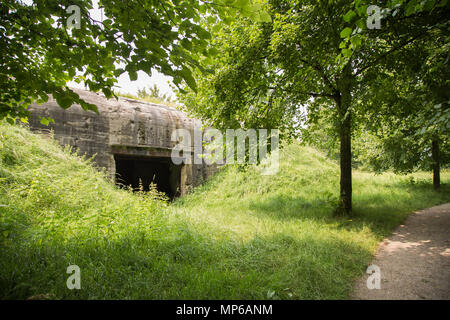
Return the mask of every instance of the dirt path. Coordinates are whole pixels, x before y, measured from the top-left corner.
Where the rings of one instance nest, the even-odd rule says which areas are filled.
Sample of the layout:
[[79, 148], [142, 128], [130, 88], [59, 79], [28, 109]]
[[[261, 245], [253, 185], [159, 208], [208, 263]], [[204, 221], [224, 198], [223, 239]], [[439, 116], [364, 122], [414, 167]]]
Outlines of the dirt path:
[[446, 204], [423, 210], [409, 216], [403, 225], [399, 226], [392, 236], [386, 239], [380, 246], [372, 263], [380, 268], [381, 280], [379, 289], [368, 290], [367, 284], [368, 274], [362, 277], [356, 284], [352, 299], [450, 299], [450, 203]]

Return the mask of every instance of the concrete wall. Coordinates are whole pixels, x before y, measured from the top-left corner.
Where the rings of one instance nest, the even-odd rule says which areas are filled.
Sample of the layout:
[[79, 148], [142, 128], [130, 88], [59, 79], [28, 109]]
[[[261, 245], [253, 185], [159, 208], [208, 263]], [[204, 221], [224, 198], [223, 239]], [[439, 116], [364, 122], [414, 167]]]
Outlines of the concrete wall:
[[[30, 128], [35, 131], [46, 131], [53, 130], [55, 139], [62, 145], [69, 145], [77, 149], [80, 154], [85, 154], [89, 157], [95, 156], [95, 163], [100, 167], [106, 168], [111, 177], [115, 177], [115, 166], [114, 155], [153, 157], [170, 157], [172, 149], [176, 142], [170, 140], [173, 130], [183, 128], [189, 130], [193, 138], [194, 128], [202, 128], [199, 120], [189, 118], [182, 112], [173, 108], [125, 98], [113, 99], [107, 99], [102, 95], [82, 90], [75, 90], [84, 101], [95, 104], [98, 108], [100, 114], [90, 111], [85, 111], [78, 105], [74, 105], [66, 110], [59, 107], [55, 100], [51, 99], [43, 105], [33, 105], [29, 108], [31, 115], [29, 120]], [[191, 164], [182, 166], [181, 171], [180, 191], [183, 195], [188, 189], [201, 183], [217, 170], [215, 166]], [[40, 117], [52, 117], [56, 122], [44, 127], [40, 122]]]

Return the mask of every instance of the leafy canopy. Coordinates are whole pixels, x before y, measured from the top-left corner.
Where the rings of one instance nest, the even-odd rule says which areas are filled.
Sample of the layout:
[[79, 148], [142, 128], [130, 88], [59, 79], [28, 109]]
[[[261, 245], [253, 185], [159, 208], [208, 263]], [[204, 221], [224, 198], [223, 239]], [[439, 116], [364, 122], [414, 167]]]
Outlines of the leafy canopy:
[[[256, 24], [246, 18], [238, 19], [227, 25], [220, 23], [220, 27], [208, 25], [213, 35], [212, 45], [219, 50], [214, 59], [208, 59], [210, 69], [215, 71], [206, 77], [199, 73], [195, 73], [198, 84], [197, 93], [191, 90], [185, 95], [181, 95], [188, 111], [209, 121], [211, 125], [221, 128], [237, 127], [252, 128], [259, 127], [284, 129], [290, 135], [300, 133], [299, 123], [307, 121], [308, 128], [324, 116], [331, 125], [326, 135], [335, 137], [343, 117], [338, 111], [335, 105], [336, 98], [345, 90], [342, 86], [344, 80], [348, 80], [351, 97], [344, 109], [353, 113], [352, 126], [356, 129], [360, 123], [366, 123], [371, 121], [367, 114], [373, 115], [381, 109], [376, 106], [382, 103], [386, 106], [400, 108], [403, 113], [414, 113], [416, 109], [403, 102], [402, 94], [396, 93], [395, 83], [406, 76], [422, 83], [420, 93], [408, 90], [409, 98], [431, 92], [422, 85], [424, 81], [439, 88], [441, 94], [446, 91], [446, 80], [442, 77], [435, 77], [444, 70], [448, 49], [448, 39], [441, 34], [449, 27], [446, 15], [445, 1], [400, 1], [376, 2], [382, 10], [381, 29], [368, 29], [367, 24], [368, 15], [367, 8], [374, 1], [343, 1], [270, 0], [266, 6], [273, 20]], [[429, 46], [438, 33], [442, 39]], [[305, 137], [312, 136], [307, 132], [303, 132]], [[409, 75], [402, 70], [409, 68]], [[444, 102], [444, 98], [434, 104]], [[422, 50], [428, 46], [430, 50]]]
[[[102, 91], [108, 99], [114, 95], [112, 89], [117, 77], [127, 71], [131, 80], [136, 80], [139, 69], [150, 75], [153, 68], [173, 78], [175, 85], [180, 85], [183, 81], [195, 90], [196, 86], [191, 69], [201, 67], [198, 62], [201, 56], [209, 55], [207, 44], [211, 37], [210, 33], [201, 26], [201, 21], [207, 19], [211, 21], [231, 21], [234, 16], [241, 14], [257, 21], [266, 21], [271, 18], [263, 11], [260, 3], [247, 0], [214, 0], [210, 1], [182, 0], [163, 1], [159, 0], [98, 0], [99, 7], [104, 9], [105, 20], [99, 21], [95, 20], [88, 11], [93, 8], [93, 0], [39, 0], [29, 1], [1, 0], [0, 8], [0, 119], [7, 117], [9, 122], [18, 117], [26, 121], [26, 107], [34, 101], [39, 103], [46, 102], [50, 93], [62, 108], [68, 108], [74, 103], [78, 103], [86, 110], [96, 111], [96, 107], [81, 100], [78, 95], [67, 87], [67, 82], [73, 80], [79, 82], [83, 81], [91, 91]], [[80, 10], [80, 28], [69, 28], [67, 23], [74, 13], [67, 8], [76, 5]]]

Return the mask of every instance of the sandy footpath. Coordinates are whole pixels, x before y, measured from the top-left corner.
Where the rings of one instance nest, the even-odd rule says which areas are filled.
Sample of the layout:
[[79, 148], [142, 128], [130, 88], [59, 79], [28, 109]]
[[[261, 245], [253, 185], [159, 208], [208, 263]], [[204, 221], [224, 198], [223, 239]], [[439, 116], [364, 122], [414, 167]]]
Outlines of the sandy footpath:
[[450, 299], [450, 203], [423, 210], [410, 215], [403, 225], [399, 226], [392, 236], [384, 240], [380, 246], [372, 263], [380, 268], [381, 280], [379, 289], [368, 290], [367, 281], [369, 273], [356, 282], [352, 299]]

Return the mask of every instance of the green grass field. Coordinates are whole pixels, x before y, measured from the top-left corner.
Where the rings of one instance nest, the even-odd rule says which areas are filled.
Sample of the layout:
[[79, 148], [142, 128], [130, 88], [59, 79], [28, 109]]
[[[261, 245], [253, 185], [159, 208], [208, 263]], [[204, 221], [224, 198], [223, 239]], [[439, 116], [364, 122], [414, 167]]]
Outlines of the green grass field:
[[[51, 139], [33, 134], [23, 128], [0, 123], [0, 299], [25, 299], [39, 294], [54, 299], [348, 299], [353, 280], [363, 275], [379, 242], [413, 211], [450, 201], [450, 171], [442, 172], [443, 189], [439, 192], [432, 191], [431, 173], [420, 173], [404, 176], [387, 173], [383, 175], [354, 171], [354, 215], [350, 218], [334, 218], [332, 214], [338, 196], [338, 166], [313, 149], [293, 144], [282, 150], [279, 175], [261, 176], [254, 167], [243, 169], [229, 167], [192, 193], [170, 204], [163, 201], [156, 192], [135, 194], [117, 188], [91, 166], [89, 161], [72, 155], [69, 150], [63, 150]], [[66, 288], [67, 266], [77, 264], [81, 270], [81, 290], [70, 290]]]

